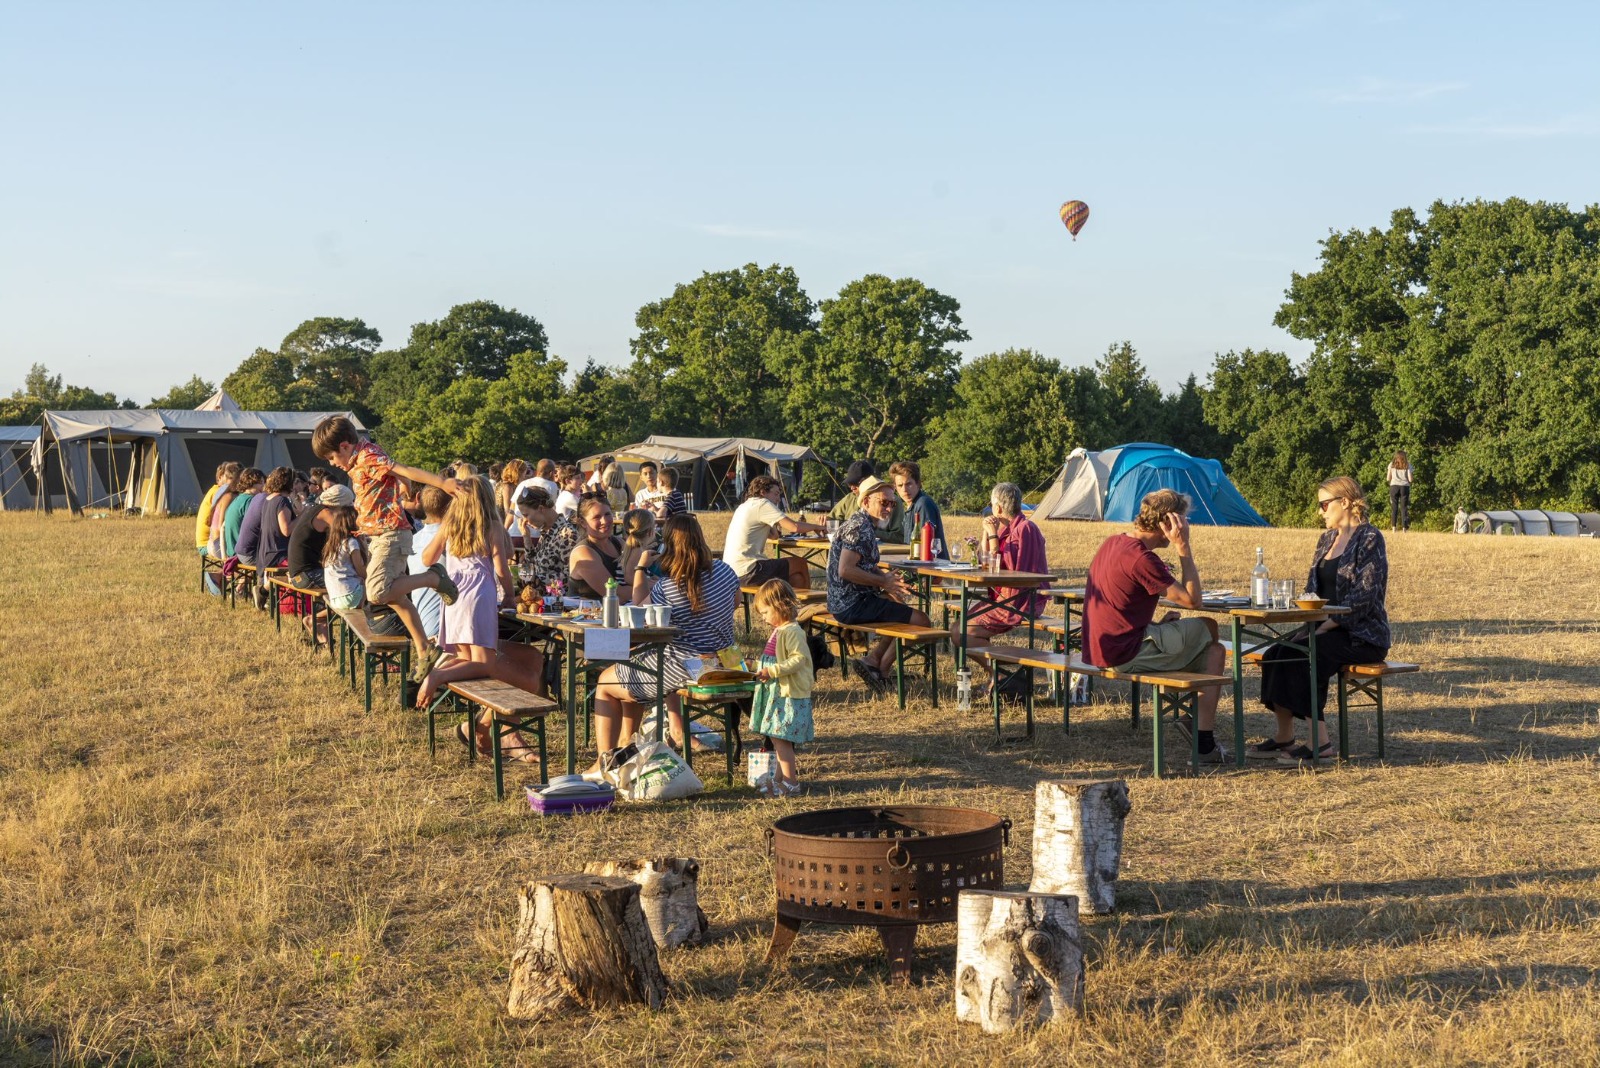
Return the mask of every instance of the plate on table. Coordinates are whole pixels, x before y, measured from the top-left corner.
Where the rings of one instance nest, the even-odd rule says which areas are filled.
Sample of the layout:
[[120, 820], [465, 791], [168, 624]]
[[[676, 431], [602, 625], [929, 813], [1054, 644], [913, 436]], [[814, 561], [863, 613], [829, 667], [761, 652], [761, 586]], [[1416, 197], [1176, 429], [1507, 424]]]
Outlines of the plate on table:
[[1203, 606], [1214, 608], [1238, 608], [1249, 607], [1250, 603], [1249, 598], [1236, 596], [1220, 597], [1207, 596], [1203, 600]]

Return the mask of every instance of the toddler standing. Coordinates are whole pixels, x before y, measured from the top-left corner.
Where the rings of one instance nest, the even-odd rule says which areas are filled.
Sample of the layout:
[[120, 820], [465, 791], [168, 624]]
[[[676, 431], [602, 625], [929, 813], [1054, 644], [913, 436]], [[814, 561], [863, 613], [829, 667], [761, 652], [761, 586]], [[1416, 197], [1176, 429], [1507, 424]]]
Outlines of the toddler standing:
[[778, 775], [761, 785], [762, 792], [770, 797], [786, 797], [800, 793], [794, 745], [813, 741], [814, 735], [811, 694], [814, 682], [813, 668], [805, 634], [796, 620], [800, 604], [790, 584], [780, 579], [772, 579], [760, 586], [755, 599], [756, 609], [773, 630], [761, 658], [751, 715], [751, 731], [770, 739], [778, 762]]

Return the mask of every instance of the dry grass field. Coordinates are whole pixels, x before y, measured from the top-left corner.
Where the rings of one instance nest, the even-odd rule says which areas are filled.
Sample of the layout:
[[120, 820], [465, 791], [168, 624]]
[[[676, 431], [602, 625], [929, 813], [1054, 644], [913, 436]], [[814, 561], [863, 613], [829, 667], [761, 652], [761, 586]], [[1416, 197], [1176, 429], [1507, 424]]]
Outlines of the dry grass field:
[[[1597, 795], [1600, 541], [1407, 535], [1390, 538], [1394, 656], [1428, 666], [1391, 687], [1388, 761], [1374, 761], [1370, 719], [1357, 713], [1351, 764], [1315, 774], [1270, 766], [1158, 781], [1149, 777], [1149, 730], [1129, 731], [1124, 689], [1107, 686], [1065, 737], [1048, 711], [1032, 744], [995, 746], [985, 712], [936, 711], [920, 697], [905, 714], [826, 673], [817, 700], [819, 742], [801, 757], [810, 797], [769, 803], [707, 771], [709, 792], [691, 801], [541, 822], [517, 796], [495, 804], [484, 764], [468, 769], [453, 744], [430, 762], [420, 717], [384, 703], [368, 718], [328, 665], [264, 617], [199, 595], [188, 520], [99, 520], [0, 514], [0, 706], [10, 730], [0, 748], [0, 1063], [13, 1064], [1147, 1064], [1600, 1064], [1600, 830], [1587, 807]], [[1109, 773], [1128, 777], [1132, 796], [1118, 914], [1086, 923], [1087, 1013], [1032, 1034], [995, 1039], [953, 1021], [954, 926], [924, 928], [912, 986], [893, 988], [871, 932], [806, 929], [785, 971], [761, 963], [773, 913], [762, 831], [776, 815], [833, 804], [903, 801], [986, 807], [1016, 821], [1005, 863], [1010, 887], [1027, 885], [1035, 781]], [[518, 885], [596, 859], [649, 854], [697, 855], [712, 941], [662, 958], [674, 995], [661, 1013], [617, 1012], [531, 1027], [503, 1013]], [[1259, 543], [1276, 574], [1303, 576], [1315, 532], [1196, 530], [1197, 557], [1208, 586], [1242, 588]], [[1109, 527], [1050, 524], [1051, 564], [1081, 568]], [[1259, 737], [1271, 718], [1253, 706], [1248, 730]]]

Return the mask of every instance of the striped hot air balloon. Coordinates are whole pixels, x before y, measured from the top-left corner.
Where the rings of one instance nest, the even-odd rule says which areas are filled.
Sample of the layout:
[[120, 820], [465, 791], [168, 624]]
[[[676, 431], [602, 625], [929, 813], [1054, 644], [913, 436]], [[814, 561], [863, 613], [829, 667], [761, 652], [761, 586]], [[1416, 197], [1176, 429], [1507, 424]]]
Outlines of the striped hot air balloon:
[[1063, 203], [1060, 209], [1060, 217], [1062, 222], [1072, 236], [1074, 241], [1089, 217], [1089, 206], [1085, 203], [1076, 199]]

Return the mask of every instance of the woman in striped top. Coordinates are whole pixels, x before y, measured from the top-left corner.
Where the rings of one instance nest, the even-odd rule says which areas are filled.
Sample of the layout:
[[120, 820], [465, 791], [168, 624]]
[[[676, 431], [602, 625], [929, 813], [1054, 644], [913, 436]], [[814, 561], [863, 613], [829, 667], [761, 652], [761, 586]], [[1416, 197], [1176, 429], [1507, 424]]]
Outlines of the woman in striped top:
[[[672, 517], [663, 524], [662, 554], [658, 563], [664, 576], [652, 589], [647, 603], [670, 606], [671, 624], [683, 632], [665, 651], [661, 690], [656, 687], [654, 651], [643, 655], [638, 662], [609, 667], [600, 677], [594, 705], [598, 752], [602, 754], [628, 741], [637, 730], [646, 705], [653, 704], [662, 692], [666, 692], [673, 738], [681, 745], [685, 734], [675, 692], [691, 682], [684, 661], [711, 657], [734, 644], [734, 617], [739, 598], [739, 581], [731, 567], [713, 558], [696, 517], [686, 514]], [[600, 768], [598, 759], [588, 774], [597, 774]]]

